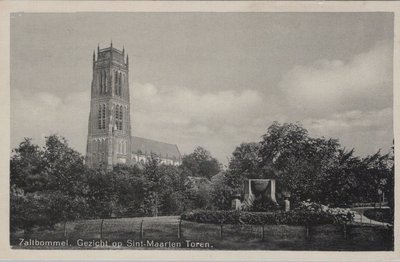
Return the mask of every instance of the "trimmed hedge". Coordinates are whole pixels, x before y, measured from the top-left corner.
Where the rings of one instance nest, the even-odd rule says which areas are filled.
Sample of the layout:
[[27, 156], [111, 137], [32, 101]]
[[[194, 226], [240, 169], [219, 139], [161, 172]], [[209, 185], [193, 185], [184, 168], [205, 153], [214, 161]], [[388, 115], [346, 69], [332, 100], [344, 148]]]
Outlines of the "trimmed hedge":
[[201, 223], [224, 224], [239, 224], [262, 225], [264, 224], [277, 225], [283, 224], [288, 225], [313, 225], [336, 224], [340, 224], [350, 222], [353, 220], [353, 215], [349, 211], [348, 217], [339, 216], [327, 212], [323, 212], [303, 210], [294, 210], [287, 212], [253, 212], [237, 211], [233, 210], [229, 211], [208, 211], [201, 210], [197, 211], [193, 211], [187, 212], [181, 215], [181, 219]]

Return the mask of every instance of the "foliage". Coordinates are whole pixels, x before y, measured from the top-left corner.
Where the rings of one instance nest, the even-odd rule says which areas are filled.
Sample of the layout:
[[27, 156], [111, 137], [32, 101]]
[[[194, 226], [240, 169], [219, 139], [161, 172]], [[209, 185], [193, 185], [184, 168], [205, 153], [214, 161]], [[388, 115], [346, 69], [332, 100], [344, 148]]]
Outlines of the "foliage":
[[351, 222], [353, 218], [349, 212], [348, 216], [337, 215], [336, 211], [330, 211], [297, 209], [287, 212], [255, 212], [233, 211], [206, 211], [200, 210], [187, 212], [181, 215], [181, 219], [185, 220], [202, 223], [225, 224], [247, 224], [260, 225], [267, 224], [278, 225], [282, 224], [289, 225], [312, 225], [335, 224], [339, 224]]
[[[83, 157], [69, 146], [65, 138], [54, 135], [47, 137], [43, 149], [32, 143], [31, 139], [26, 138], [12, 152], [10, 163], [10, 222], [11, 230], [24, 229], [27, 233], [35, 227], [51, 228], [57, 223], [82, 218], [96, 218], [169, 215], [175, 215], [186, 212], [184, 216], [206, 222], [211, 221], [218, 223], [274, 223], [283, 224], [332, 223], [348, 222], [352, 219], [347, 211], [342, 209], [333, 209], [315, 204], [305, 204], [306, 199], [332, 207], [350, 206], [354, 203], [377, 202], [379, 198], [379, 192], [383, 192], [393, 208], [394, 204], [394, 153], [384, 154], [380, 152], [362, 158], [354, 156], [354, 150], [342, 149], [337, 140], [331, 139], [310, 137], [306, 129], [297, 124], [280, 124], [276, 122], [268, 128], [260, 143], [242, 143], [234, 151], [227, 170], [222, 170], [221, 165], [205, 148], [197, 147], [192, 154], [184, 156], [181, 167], [162, 165], [157, 155], [152, 155], [143, 167], [118, 165], [110, 172], [103, 168], [91, 169], [84, 165]], [[244, 180], [253, 178], [277, 178], [277, 193], [284, 187], [291, 192], [291, 206], [296, 209], [285, 213], [220, 212], [187, 213], [188, 211], [200, 209], [211, 210], [230, 210], [233, 196], [242, 193]], [[253, 211], [272, 210], [276, 207], [271, 206], [263, 200], [255, 200]]]
[[301, 200], [312, 199], [315, 201], [319, 201], [324, 192], [324, 187], [319, 186], [323, 182], [325, 175], [325, 169], [330, 166], [332, 160], [339, 146], [338, 142], [334, 139], [312, 138], [308, 135], [308, 131], [299, 125], [291, 124], [285, 124], [281, 125], [276, 122], [269, 127], [267, 132], [260, 143], [260, 156], [262, 160], [262, 169], [267, 171], [271, 169], [275, 171], [276, 178], [292, 192], [292, 198], [297, 202]]
[[265, 197], [261, 197], [254, 200], [253, 204], [248, 211], [253, 212], [264, 212], [275, 211], [280, 209], [280, 206], [275, 202]]
[[315, 214], [315, 213], [320, 214], [325, 214], [330, 217], [332, 217], [335, 221], [335, 223], [346, 223], [354, 221], [354, 212], [350, 211], [349, 209], [337, 208], [328, 208], [327, 206], [313, 202], [305, 201], [304, 201], [300, 203], [296, 209], [297, 210], [309, 212]]
[[44, 148], [40, 149], [37, 145], [33, 145], [30, 139], [25, 139], [13, 152], [10, 163], [11, 171], [11, 197], [10, 201], [11, 223], [11, 229], [21, 228], [27, 231], [31, 230], [33, 226], [47, 227], [52, 228], [56, 223], [77, 218], [82, 217], [86, 209], [86, 201], [83, 196], [85, 192], [86, 188], [81, 178], [82, 174], [85, 170], [83, 159], [80, 154], [69, 147], [67, 142], [64, 138], [52, 135], [46, 138], [46, 142]]
[[[365, 202], [377, 202], [379, 198], [378, 190], [385, 193], [390, 205], [394, 206], [394, 173], [393, 154], [382, 154], [378, 152], [372, 155], [362, 158], [354, 156], [354, 150], [347, 150], [342, 148], [337, 140], [331, 139], [310, 137], [307, 130], [298, 124], [287, 123], [281, 124], [274, 122], [263, 136], [259, 143], [243, 143], [235, 149], [222, 183], [216, 186], [222, 197], [217, 205], [217, 209], [227, 209], [233, 195], [241, 192], [244, 179], [259, 178], [276, 178], [278, 196], [283, 187], [292, 194], [290, 200], [294, 207], [301, 201], [309, 200], [332, 206], [343, 207], [350, 206], [354, 203]], [[256, 210], [263, 210], [261, 207]]]
[[115, 190], [115, 180], [113, 174], [105, 171], [104, 169], [99, 168], [89, 170], [86, 174], [86, 178], [88, 189], [86, 194], [87, 202], [90, 207], [89, 213], [89, 217], [94, 218], [105, 218], [110, 217], [113, 213], [113, 209], [117, 201], [117, 193]]
[[235, 149], [233, 153], [229, 163], [229, 168], [230, 172], [236, 176], [241, 176], [245, 178], [266, 178], [260, 167], [261, 165], [261, 160], [259, 152], [260, 148], [260, 143], [243, 143]]
[[39, 147], [39, 146], [32, 144], [32, 140], [28, 138], [24, 138], [24, 140], [20, 143], [19, 147], [13, 150], [13, 154], [10, 161], [10, 178], [11, 184], [25, 192], [33, 192], [38, 190], [42, 190], [47, 183], [47, 177], [42, 175], [43, 165], [42, 157], [43, 153]]
[[221, 171], [221, 165], [216, 158], [212, 157], [209, 151], [201, 147], [196, 147], [193, 153], [184, 156], [182, 160], [182, 167], [183, 171], [187, 173], [187, 176], [195, 176], [204, 177], [209, 179]]
[[227, 210], [231, 209], [231, 204], [232, 196], [237, 195], [235, 194], [240, 194], [243, 186], [243, 180], [241, 176], [236, 176], [229, 172], [222, 172], [211, 179], [212, 183], [210, 193], [211, 200], [213, 209], [222, 210]]
[[82, 218], [98, 218], [144, 216], [150, 216], [180, 214], [187, 210], [211, 207], [211, 181], [206, 177], [220, 169], [219, 164], [205, 149], [198, 148], [190, 156], [197, 161], [201, 176], [189, 176], [181, 167], [162, 165], [157, 155], [152, 155], [143, 167], [120, 165], [115, 166], [112, 171], [106, 170], [102, 167], [90, 169], [84, 165], [83, 158], [78, 152], [70, 148], [66, 139], [55, 135], [46, 137], [45, 147], [41, 148], [27, 138], [14, 150], [10, 160], [11, 176], [10, 194], [11, 230], [23, 229], [28, 232], [35, 227], [51, 228], [57, 223]]

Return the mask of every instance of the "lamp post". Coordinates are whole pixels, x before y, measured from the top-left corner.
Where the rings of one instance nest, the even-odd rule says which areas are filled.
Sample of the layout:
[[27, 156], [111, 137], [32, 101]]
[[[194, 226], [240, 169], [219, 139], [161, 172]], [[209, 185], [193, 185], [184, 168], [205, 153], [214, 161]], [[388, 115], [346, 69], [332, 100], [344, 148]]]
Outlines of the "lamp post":
[[232, 209], [236, 210], [240, 210], [241, 208], [241, 203], [240, 199], [241, 195], [239, 194], [235, 194], [234, 196], [233, 194], [231, 205], [232, 205]]
[[283, 189], [282, 192], [283, 198], [284, 196], [285, 212], [291, 211], [290, 210], [290, 202], [289, 198], [291, 197], [291, 192], [287, 189]]
[[383, 193], [384, 192], [380, 189], [378, 189], [379, 203], [379, 209], [381, 209], [381, 205], [382, 201], [381, 202], [381, 197]]

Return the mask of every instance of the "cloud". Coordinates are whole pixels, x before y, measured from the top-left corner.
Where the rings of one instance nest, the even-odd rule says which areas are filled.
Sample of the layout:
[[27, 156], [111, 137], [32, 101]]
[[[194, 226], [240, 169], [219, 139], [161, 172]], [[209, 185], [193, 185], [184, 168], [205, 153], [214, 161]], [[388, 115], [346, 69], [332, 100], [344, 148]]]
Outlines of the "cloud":
[[178, 144], [183, 153], [190, 153], [196, 145], [204, 146], [222, 161], [226, 162], [226, 158], [233, 152], [235, 146], [246, 140], [258, 140], [266, 124], [264, 121], [260, 121], [273, 107], [275, 103], [273, 97], [265, 98], [259, 91], [250, 89], [242, 91], [230, 90], [220, 90], [205, 92], [200, 92], [183, 87], [156, 87], [150, 84], [133, 83], [133, 91], [131, 95], [132, 106], [131, 110], [133, 131], [135, 135], [147, 137]]
[[384, 152], [388, 152], [391, 146], [394, 137], [393, 132], [393, 109], [389, 107], [379, 110], [364, 111], [357, 110], [334, 114], [325, 118], [308, 118], [304, 119], [303, 124], [313, 136], [321, 136], [339, 138], [342, 145], [348, 148], [355, 148], [360, 155], [371, 154], [380, 149]]
[[293, 67], [285, 76], [279, 84], [289, 109], [295, 114], [299, 113], [316, 116], [326, 115], [327, 114], [354, 110], [377, 109], [381, 109], [388, 106], [392, 99], [392, 48], [389, 42], [382, 41], [368, 51], [354, 56], [345, 61], [343, 60], [320, 60], [308, 65], [301, 65]]
[[[233, 151], [235, 146], [244, 141], [251, 141], [258, 140], [262, 131], [266, 127], [264, 122], [265, 114], [273, 102], [265, 103], [266, 101], [258, 91], [252, 90], [237, 91], [233, 90], [217, 90], [213, 92], [199, 92], [183, 87], [157, 87], [151, 84], [132, 83], [131, 88], [131, 118], [132, 134], [171, 143], [178, 144], [182, 153], [190, 153], [196, 145], [203, 146], [224, 162]], [[43, 144], [45, 136], [56, 133], [66, 137], [74, 148], [84, 154], [86, 149], [86, 140], [90, 102], [90, 91], [84, 92], [71, 93], [63, 97], [47, 92], [25, 92], [15, 89], [12, 93], [12, 109], [11, 113], [12, 143], [13, 148], [25, 137], [32, 137], [37, 144]]]
[[[201, 91], [188, 87], [166, 86], [156, 86], [150, 83], [138, 83], [130, 78], [132, 135], [178, 144], [182, 153], [189, 153], [198, 145], [206, 148], [221, 161], [226, 163], [235, 147], [243, 142], [258, 141], [267, 128], [273, 121], [302, 123], [312, 136], [321, 136], [339, 138], [342, 145], [351, 148], [355, 147], [360, 155], [371, 153], [380, 148], [388, 150], [393, 139], [392, 84], [392, 48], [387, 42], [381, 42], [368, 51], [343, 60], [319, 60], [307, 65], [293, 66], [275, 87], [281, 92], [268, 92], [272, 87], [263, 88], [250, 86], [246, 89], [224, 89]], [[12, 89], [11, 126], [12, 132], [11, 141], [13, 148], [25, 137], [33, 137], [37, 143], [43, 143], [44, 137], [52, 133], [57, 133], [66, 137], [74, 148], [85, 155], [90, 98], [90, 91], [88, 87], [84, 92], [69, 93], [65, 96], [58, 95], [54, 92], [35, 92], [30, 89], [23, 92], [18, 89]]]
[[393, 116], [393, 112], [392, 108], [383, 108], [385, 109], [363, 112], [359, 110], [349, 111], [342, 113], [334, 114], [328, 118], [309, 118], [305, 119], [304, 123], [311, 128], [323, 134], [323, 133], [336, 132], [336, 133], [345, 131], [348, 132], [354, 131], [356, 129], [376, 129], [383, 128], [391, 124]]
[[11, 145], [14, 147], [20, 143], [24, 137], [29, 137], [34, 139], [35, 143], [43, 145], [45, 136], [56, 133], [65, 137], [69, 140], [70, 145], [82, 153], [85, 153], [86, 144], [86, 140], [90, 102], [90, 95], [89, 91], [83, 92], [72, 93], [62, 98], [53, 94], [46, 92], [38, 92], [36, 93], [31, 91], [25, 92], [16, 89], [12, 91], [11, 98], [12, 103], [11, 112], [11, 128], [12, 132], [11, 139]]

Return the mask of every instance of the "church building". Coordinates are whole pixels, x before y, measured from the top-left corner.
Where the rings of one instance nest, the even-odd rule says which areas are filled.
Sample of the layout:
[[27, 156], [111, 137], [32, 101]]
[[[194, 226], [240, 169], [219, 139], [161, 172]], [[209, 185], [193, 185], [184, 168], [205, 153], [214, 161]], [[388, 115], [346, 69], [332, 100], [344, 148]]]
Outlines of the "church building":
[[132, 136], [131, 131], [129, 84], [129, 58], [124, 49], [121, 51], [114, 48], [111, 42], [111, 46], [103, 49], [97, 48], [97, 60], [95, 52], [93, 52], [93, 74], [91, 86], [91, 90], [90, 113], [89, 117], [86, 159], [86, 164], [91, 167], [103, 166], [110, 169], [118, 163], [132, 165], [136, 163], [145, 163], [151, 154], [157, 155], [163, 164], [172, 165], [181, 165], [182, 157], [176, 144], [171, 144], [143, 138]]

